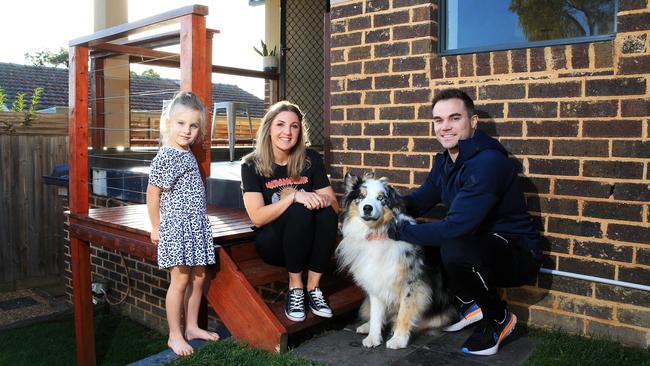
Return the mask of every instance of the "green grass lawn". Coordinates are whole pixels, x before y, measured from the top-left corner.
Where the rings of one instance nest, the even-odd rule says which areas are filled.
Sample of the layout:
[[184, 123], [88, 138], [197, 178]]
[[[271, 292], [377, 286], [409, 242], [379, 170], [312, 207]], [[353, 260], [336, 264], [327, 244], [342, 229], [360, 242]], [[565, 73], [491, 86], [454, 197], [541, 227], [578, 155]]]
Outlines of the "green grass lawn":
[[609, 341], [589, 339], [575, 335], [571, 335], [558, 331], [550, 331], [529, 327], [526, 335], [538, 342], [533, 354], [524, 365], [530, 366], [535, 365], [550, 365], [557, 366], [568, 365], [573, 366], [594, 365], [619, 366], [623, 365], [650, 366], [650, 348], [642, 349], [622, 346], [618, 343]]
[[[73, 319], [42, 323], [0, 332], [0, 365], [75, 365], [75, 355], [74, 326]], [[139, 360], [152, 354], [158, 353], [166, 348], [166, 337], [135, 322], [126, 317], [118, 315], [95, 315], [94, 321], [95, 329], [97, 365], [122, 365]]]
[[[537, 345], [531, 358], [527, 361], [525, 365], [598, 365], [617, 366], [621, 365], [650, 366], [650, 349], [641, 349], [626, 347], [614, 342], [587, 339], [559, 332], [551, 332], [533, 328], [528, 328], [526, 336], [536, 340]], [[0, 366], [9, 365], [73, 365], [75, 361], [74, 327], [72, 319], [61, 321], [42, 323], [0, 332]], [[144, 327], [125, 317], [118, 315], [95, 315], [96, 348], [98, 365], [122, 365], [136, 361], [166, 349], [166, 337]], [[171, 364], [175, 366], [190, 365], [235, 365], [239, 366], [276, 365], [319, 365], [314, 362], [297, 358], [291, 354], [275, 355], [263, 351], [247, 348], [228, 341], [221, 342], [208, 342], [191, 356], [176, 360]]]
[[227, 340], [219, 342], [207, 342], [202, 346], [191, 356], [177, 359], [169, 365], [176, 366], [207, 366], [211, 365], [236, 366], [289, 366], [326, 365], [324, 364], [298, 358], [290, 353], [286, 354], [277, 355], [264, 351], [245, 347]]

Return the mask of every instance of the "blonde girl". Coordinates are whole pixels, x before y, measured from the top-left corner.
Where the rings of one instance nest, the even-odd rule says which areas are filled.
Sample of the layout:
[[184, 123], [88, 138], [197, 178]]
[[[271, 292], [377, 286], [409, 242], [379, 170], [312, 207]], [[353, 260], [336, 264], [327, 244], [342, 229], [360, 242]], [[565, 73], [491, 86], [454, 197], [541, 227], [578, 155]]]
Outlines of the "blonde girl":
[[[196, 160], [190, 149], [192, 144], [201, 141], [205, 127], [205, 107], [197, 96], [190, 92], [179, 92], [163, 110], [161, 118], [161, 147], [152, 162], [147, 191], [147, 207], [152, 227], [151, 234], [151, 241], [158, 246], [158, 260], [159, 268], [169, 268], [171, 281], [167, 292], [165, 305], [169, 330], [168, 346], [180, 357], [194, 353], [188, 341], [192, 339], [217, 340], [218, 335], [198, 327], [198, 313], [206, 277], [206, 266], [216, 263], [210, 224], [206, 211], [205, 190]], [[183, 333], [181, 323], [184, 308], [185, 328]]]

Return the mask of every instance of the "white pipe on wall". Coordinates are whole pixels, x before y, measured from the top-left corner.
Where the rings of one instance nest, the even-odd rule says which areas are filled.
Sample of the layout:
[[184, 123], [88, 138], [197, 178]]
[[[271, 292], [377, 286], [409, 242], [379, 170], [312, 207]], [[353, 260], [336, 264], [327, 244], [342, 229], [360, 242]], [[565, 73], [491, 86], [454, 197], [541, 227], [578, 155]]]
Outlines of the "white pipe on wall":
[[618, 286], [636, 289], [650, 292], [650, 286], [633, 283], [624, 281], [614, 280], [598, 277], [593, 276], [574, 273], [562, 271], [545, 268], [541, 268], [539, 272], [544, 273], [561, 276], [585, 280], [595, 282], [603, 283]]

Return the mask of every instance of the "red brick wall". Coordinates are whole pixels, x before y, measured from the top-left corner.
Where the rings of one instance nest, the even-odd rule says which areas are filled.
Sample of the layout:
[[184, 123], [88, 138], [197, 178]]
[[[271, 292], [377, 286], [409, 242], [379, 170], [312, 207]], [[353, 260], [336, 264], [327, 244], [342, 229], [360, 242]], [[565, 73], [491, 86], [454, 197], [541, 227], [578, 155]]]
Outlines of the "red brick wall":
[[[433, 154], [441, 149], [432, 133], [430, 99], [438, 89], [460, 87], [474, 98], [481, 117], [480, 128], [501, 141], [519, 167], [528, 205], [546, 244], [546, 268], [641, 284], [650, 285], [650, 142], [649, 138], [650, 92], [648, 76], [650, 72], [650, 6], [647, 0], [620, 0], [617, 19], [618, 32], [614, 41], [532, 48], [441, 57], [436, 54], [438, 29], [436, 1], [404, 0], [339, 1], [331, 9], [331, 173], [334, 184], [339, 185], [345, 173], [372, 170], [388, 178], [405, 193], [422, 183], [432, 165]], [[650, 292], [551, 275], [540, 274], [535, 282], [522, 288], [507, 290], [504, 295], [521, 319], [535, 325], [561, 328], [577, 334], [614, 339], [644, 347], [650, 344]]]
[[[91, 243], [91, 274], [93, 282], [102, 282], [108, 285], [110, 291], [108, 296], [112, 302], [116, 302], [124, 297], [130, 283], [130, 291], [124, 302], [117, 307], [110, 307], [115, 311], [120, 311], [135, 320], [163, 333], [167, 333], [167, 327], [164, 303], [169, 280], [167, 271], [158, 269], [157, 263], [125, 254], [123, 263], [119, 252], [96, 245]], [[72, 278], [70, 262], [69, 234], [68, 230], [69, 224], [67, 221], [65, 225], [64, 264], [64, 279], [68, 301], [72, 303]], [[90, 194], [90, 208], [107, 207], [128, 204], [114, 199], [108, 199]], [[127, 280], [127, 270], [130, 281]]]

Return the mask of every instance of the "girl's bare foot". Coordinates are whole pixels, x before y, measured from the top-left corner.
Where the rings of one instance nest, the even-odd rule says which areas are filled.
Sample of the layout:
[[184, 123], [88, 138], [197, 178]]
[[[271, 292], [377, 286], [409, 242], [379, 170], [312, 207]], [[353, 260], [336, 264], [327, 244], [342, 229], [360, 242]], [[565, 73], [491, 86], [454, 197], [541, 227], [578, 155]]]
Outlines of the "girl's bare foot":
[[172, 349], [175, 354], [179, 356], [187, 356], [193, 354], [193, 349], [185, 339], [181, 338], [174, 337], [174, 338], [170, 337], [168, 340], [168, 347]]
[[208, 341], [214, 341], [219, 340], [220, 336], [216, 333], [201, 329], [197, 327], [198, 328], [188, 328], [185, 332], [185, 336], [187, 340], [198, 339], [202, 339]]

